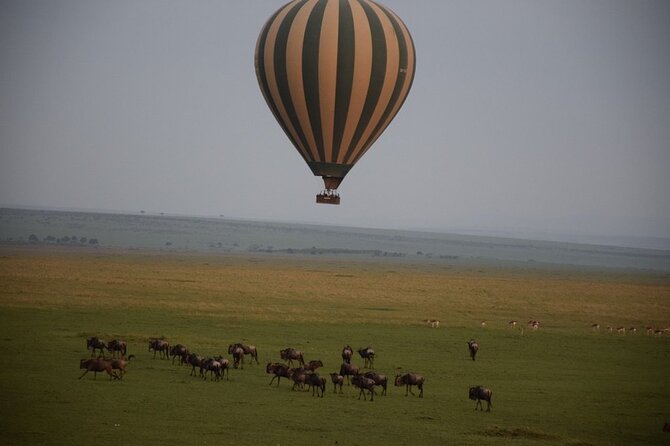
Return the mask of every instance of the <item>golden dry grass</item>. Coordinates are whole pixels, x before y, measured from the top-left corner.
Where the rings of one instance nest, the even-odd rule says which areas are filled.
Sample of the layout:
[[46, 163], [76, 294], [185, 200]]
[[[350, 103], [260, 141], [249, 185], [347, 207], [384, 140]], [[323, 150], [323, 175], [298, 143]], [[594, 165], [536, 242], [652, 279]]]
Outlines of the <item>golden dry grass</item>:
[[503, 327], [513, 318], [523, 326], [528, 319], [537, 319], [556, 328], [588, 326], [594, 321], [604, 325], [645, 326], [666, 326], [670, 315], [670, 279], [667, 275], [592, 271], [459, 267], [353, 260], [334, 260], [315, 257], [245, 256], [217, 256], [201, 254], [175, 254], [94, 250], [3, 248], [0, 252], [0, 305], [38, 307], [153, 308], [191, 313], [219, 313], [250, 320], [283, 320], [334, 322], [377, 322], [406, 325], [428, 318], [441, 320], [443, 324], [466, 326], [486, 320], [489, 326]]

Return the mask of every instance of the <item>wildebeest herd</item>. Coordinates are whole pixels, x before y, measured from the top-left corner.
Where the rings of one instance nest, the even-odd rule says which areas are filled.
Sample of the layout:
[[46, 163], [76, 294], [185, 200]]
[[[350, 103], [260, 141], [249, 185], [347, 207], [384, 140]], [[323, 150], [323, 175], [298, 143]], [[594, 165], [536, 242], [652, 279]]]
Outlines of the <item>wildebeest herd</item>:
[[[196, 354], [181, 344], [171, 345], [165, 338], [150, 338], [148, 342], [148, 352], [153, 354], [152, 359], [165, 359], [182, 366], [191, 367], [189, 375], [212, 381], [228, 380], [231, 366], [235, 369], [243, 369], [246, 355], [251, 363], [259, 364], [257, 346], [240, 343], [230, 344], [227, 351], [231, 359], [226, 358], [222, 355], [207, 357]], [[346, 345], [341, 352], [342, 362], [338, 371], [329, 373], [334, 393], [343, 393], [344, 382], [358, 389], [358, 399], [374, 401], [375, 395], [386, 396], [389, 380], [387, 376], [375, 370], [374, 361], [376, 355], [374, 349], [369, 346], [355, 350], [363, 361], [362, 367], [353, 364], [354, 350], [350, 345]], [[328, 379], [316, 371], [325, 365], [320, 359], [305, 361], [305, 354], [296, 348], [289, 347], [279, 350], [279, 358], [285, 362], [270, 362], [266, 364], [266, 374], [271, 375], [270, 386], [275, 380], [278, 388], [282, 377], [292, 383], [292, 390], [312, 391], [312, 396], [323, 397], [325, 393]], [[91, 337], [86, 340], [87, 349], [91, 354], [90, 358], [81, 359], [79, 368], [85, 370], [80, 379], [89, 372], [94, 372], [94, 380], [99, 372], [106, 372], [111, 380], [121, 380], [126, 373], [130, 361], [135, 355], [126, 356], [127, 350], [127, 342], [117, 339], [106, 342], [98, 337]], [[413, 386], [419, 390], [418, 397], [423, 398], [425, 378], [420, 374], [413, 372], [394, 375], [393, 384], [397, 387], [405, 387], [405, 395], [414, 394]], [[479, 405], [483, 411], [482, 400], [488, 402], [487, 411], [491, 408], [491, 390], [479, 385], [469, 389], [469, 398], [477, 401], [475, 411]], [[479, 348], [477, 341], [469, 340], [468, 346], [473, 361]]]

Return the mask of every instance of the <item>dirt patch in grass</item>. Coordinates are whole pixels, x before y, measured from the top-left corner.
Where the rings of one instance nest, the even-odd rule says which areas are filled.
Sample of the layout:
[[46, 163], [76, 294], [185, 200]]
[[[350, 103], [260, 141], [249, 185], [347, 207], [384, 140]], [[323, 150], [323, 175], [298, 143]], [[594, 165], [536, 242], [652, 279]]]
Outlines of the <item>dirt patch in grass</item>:
[[542, 431], [526, 427], [519, 427], [507, 428], [496, 426], [491, 426], [486, 429], [483, 434], [490, 437], [497, 437], [501, 438], [518, 439], [553, 440], [558, 440], [560, 437], [556, 435], [543, 432]]

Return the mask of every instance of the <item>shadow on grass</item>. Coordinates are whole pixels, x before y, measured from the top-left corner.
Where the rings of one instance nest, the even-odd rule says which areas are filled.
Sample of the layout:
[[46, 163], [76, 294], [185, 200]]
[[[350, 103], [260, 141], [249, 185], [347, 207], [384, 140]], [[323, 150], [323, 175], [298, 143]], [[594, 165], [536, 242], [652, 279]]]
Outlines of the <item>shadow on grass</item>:
[[514, 439], [520, 438], [524, 439], [547, 440], [558, 440], [560, 437], [556, 435], [543, 432], [542, 431], [525, 427], [505, 428], [497, 426], [490, 426], [483, 433], [484, 436]]

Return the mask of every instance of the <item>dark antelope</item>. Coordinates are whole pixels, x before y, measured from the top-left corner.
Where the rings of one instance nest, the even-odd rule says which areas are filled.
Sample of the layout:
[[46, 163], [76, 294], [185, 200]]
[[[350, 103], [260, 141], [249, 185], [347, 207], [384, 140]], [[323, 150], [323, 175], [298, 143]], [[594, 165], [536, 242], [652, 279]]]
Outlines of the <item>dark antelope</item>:
[[315, 390], [317, 398], [319, 395], [319, 389], [321, 392], [320, 398], [324, 396], [326, 385], [326, 378], [322, 377], [315, 373], [311, 373], [306, 375], [306, 384], [312, 387], [312, 396], [315, 396]]
[[359, 372], [359, 367], [355, 365], [351, 364], [343, 363], [341, 366], [340, 370], [339, 375], [346, 377], [348, 384], [350, 381], [350, 376], [354, 376], [358, 374]]
[[348, 345], [347, 345], [343, 348], [342, 353], [342, 358], [344, 363], [350, 364], [353, 353], [353, 348]]
[[287, 348], [280, 350], [280, 357], [288, 362], [289, 365], [292, 366], [295, 359], [301, 365], [305, 364], [304, 360], [304, 356], [302, 352], [292, 348]]
[[471, 339], [470, 341], [467, 341], [468, 346], [471, 358], [474, 362], [476, 355], [479, 349], [479, 345], [478, 344], [475, 340]]
[[259, 363], [258, 358], [258, 354], [256, 346], [252, 345], [249, 345], [241, 343], [232, 344], [243, 349], [245, 355], [250, 355], [251, 357], [251, 361], [255, 361], [258, 365]]
[[367, 348], [362, 348], [358, 350], [359, 355], [364, 359], [364, 368], [374, 368], [374, 362], [375, 354], [374, 350], [370, 347], [365, 347]]
[[236, 370], [240, 365], [243, 370], [244, 360], [244, 349], [238, 344], [230, 344], [227, 352], [233, 356], [233, 365]]
[[122, 357], [126, 355], [127, 351], [127, 344], [125, 341], [114, 339], [107, 344], [107, 349], [109, 350], [113, 357], [115, 357], [117, 353]]
[[478, 405], [483, 412], [483, 405], [481, 401], [483, 400], [487, 402], [487, 412], [491, 410], [492, 405], [491, 403], [492, 391], [489, 389], [482, 386], [469, 387], [469, 399], [476, 400], [475, 411]]
[[375, 380], [366, 377], [363, 375], [357, 374], [353, 376], [351, 381], [354, 386], [359, 388], [360, 390], [358, 399], [360, 400], [361, 394], [364, 398], [366, 401], [365, 389], [370, 393], [371, 401], [374, 401], [375, 389]]
[[339, 386], [340, 390], [339, 394], [340, 393], [342, 393], [342, 389], [344, 381], [344, 377], [341, 375], [337, 373], [330, 373], [332, 384], [333, 382], [334, 393], [337, 392], [337, 386]]
[[92, 371], [94, 372], [94, 379], [97, 379], [97, 372], [106, 372], [110, 376], [110, 380], [115, 379], [120, 379], [118, 375], [113, 372], [112, 365], [111, 361], [103, 358], [93, 358], [91, 359], [81, 359], [80, 364], [80, 369], [86, 369], [85, 372], [77, 379], [80, 379], [89, 372]]
[[169, 359], [169, 343], [162, 339], [151, 338], [149, 342], [149, 352], [154, 351], [154, 360], [157, 352], [159, 353], [159, 357], [163, 359]]
[[396, 375], [395, 380], [395, 386], [399, 387], [405, 385], [406, 387], [406, 396], [408, 396], [408, 392], [413, 394], [411, 387], [416, 385], [420, 391], [419, 397], [423, 397], [423, 385], [425, 381], [424, 376], [414, 373], [407, 373], [403, 375]]
[[114, 358], [110, 360], [111, 364], [113, 370], [117, 370], [119, 371], [118, 375], [118, 379], [122, 379], [126, 372], [126, 369], [128, 365], [130, 360], [134, 358], [135, 356], [131, 354], [127, 359], [123, 358]]
[[282, 376], [288, 379], [291, 372], [291, 370], [287, 365], [280, 363], [268, 363], [266, 367], [266, 374], [272, 374], [273, 378], [270, 380], [270, 386], [274, 380], [277, 379], [277, 385], [278, 387]]
[[379, 374], [373, 371], [369, 371], [364, 374], [365, 377], [371, 379], [375, 382], [375, 385], [380, 386], [382, 389], [381, 395], [387, 395], [387, 388], [388, 380], [386, 376], [387, 375]]
[[187, 358], [189, 354], [189, 350], [184, 345], [180, 344], [176, 344], [170, 348], [170, 356], [172, 356], [172, 363], [174, 364], [175, 359], [178, 357], [180, 358], [179, 363], [181, 365], [187, 362]]
[[97, 337], [91, 337], [87, 338], [87, 349], [91, 349], [91, 356], [95, 356], [96, 349], [100, 351], [100, 355], [104, 355], [104, 351], [107, 347], [107, 344], [102, 340], [96, 336]]
[[319, 368], [322, 367], [323, 367], [323, 362], [320, 360], [313, 360], [308, 362], [305, 367], [306, 370], [314, 371]]

